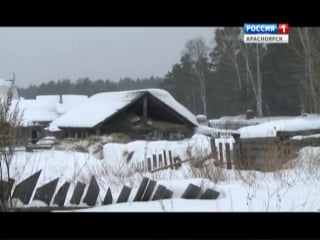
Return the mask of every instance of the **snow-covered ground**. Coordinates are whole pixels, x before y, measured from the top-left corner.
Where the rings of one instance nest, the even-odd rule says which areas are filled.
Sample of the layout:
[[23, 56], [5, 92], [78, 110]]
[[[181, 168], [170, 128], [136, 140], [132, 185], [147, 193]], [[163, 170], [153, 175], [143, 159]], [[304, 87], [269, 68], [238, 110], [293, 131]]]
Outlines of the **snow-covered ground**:
[[[125, 147], [138, 150], [137, 156], [146, 154], [141, 150], [144, 145], [138, 142], [126, 145], [113, 146], [115, 154], [110, 153], [101, 161], [89, 154], [70, 151], [47, 150], [32, 152], [17, 152], [12, 160], [11, 169], [11, 176], [17, 180], [15, 184], [41, 169], [43, 169], [36, 187], [40, 186], [58, 177], [59, 179], [57, 190], [66, 180], [71, 182], [66, 201], [66, 206], [71, 206], [70, 201], [76, 182], [80, 181], [88, 184], [92, 175], [96, 177], [100, 190], [96, 207], [80, 211], [216, 211], [319, 211], [320, 207], [320, 153], [320, 148], [310, 147], [301, 150], [298, 158], [291, 161], [287, 168], [281, 171], [266, 173], [255, 171], [248, 171], [228, 170], [214, 167], [212, 161], [208, 161], [203, 170], [192, 168], [187, 162], [180, 168], [176, 170], [169, 169], [153, 173], [145, 172], [135, 172], [117, 152], [125, 151]], [[156, 180], [157, 184], [161, 184], [173, 191], [172, 199], [144, 202], [132, 202], [143, 176]], [[221, 193], [217, 200], [191, 200], [181, 199], [181, 195], [190, 183], [200, 186], [203, 190], [211, 188]], [[123, 185], [133, 188], [128, 203], [115, 203]], [[101, 204], [109, 186], [113, 196], [113, 204], [104, 206]], [[177, 143], [171, 150], [176, 154], [182, 153], [188, 144], [184, 143]], [[148, 144], [158, 146], [149, 148], [147, 155], [154, 153], [155, 149], [168, 146], [165, 142], [156, 142]], [[44, 206], [38, 201], [34, 201], [28, 206]], [[81, 202], [79, 206], [86, 207], [85, 203]], [[103, 150], [108, 150], [107, 144]], [[203, 142], [199, 141], [202, 147]]]
[[[102, 147], [103, 156], [100, 160], [90, 152], [77, 152], [69, 148], [62, 150], [41, 150], [33, 152], [17, 151], [12, 160], [10, 170], [11, 177], [15, 179], [15, 185], [40, 169], [42, 172], [36, 187], [40, 186], [59, 177], [59, 181], [56, 191], [68, 180], [71, 184], [65, 203], [66, 206], [74, 206], [69, 202], [77, 181], [86, 183], [86, 192], [91, 176], [96, 177], [100, 190], [96, 206], [78, 211], [207, 211], [320, 211], [320, 147], [308, 147], [301, 149], [297, 158], [290, 160], [283, 170], [271, 172], [228, 170], [224, 168], [215, 167], [214, 159], [210, 159], [205, 163], [203, 168], [194, 168], [190, 162], [183, 163], [179, 169], [166, 169], [152, 173], [136, 167], [140, 163], [144, 162], [154, 154], [158, 156], [170, 150], [173, 158], [178, 156], [183, 160], [207, 156], [211, 153], [210, 138], [196, 133], [192, 138], [179, 141], [137, 141], [124, 144], [109, 142]], [[320, 128], [320, 116], [310, 115], [305, 117], [294, 117], [262, 123], [258, 125], [238, 129], [242, 137], [258, 137], [275, 136], [275, 130], [303, 130], [315, 128]], [[143, 176], [151, 179], [173, 191], [172, 199], [143, 202], [132, 202]], [[221, 194], [216, 200], [188, 200], [180, 198], [190, 183], [197, 185], [204, 191], [209, 188], [216, 190]], [[115, 203], [123, 186], [133, 188], [127, 203]], [[103, 206], [102, 202], [109, 187], [113, 196], [113, 204]], [[216, 146], [221, 142], [233, 143], [233, 139], [226, 135], [222, 138], [216, 139]], [[38, 201], [34, 201], [27, 206], [44, 206]], [[79, 206], [88, 207], [85, 203], [81, 202]]]

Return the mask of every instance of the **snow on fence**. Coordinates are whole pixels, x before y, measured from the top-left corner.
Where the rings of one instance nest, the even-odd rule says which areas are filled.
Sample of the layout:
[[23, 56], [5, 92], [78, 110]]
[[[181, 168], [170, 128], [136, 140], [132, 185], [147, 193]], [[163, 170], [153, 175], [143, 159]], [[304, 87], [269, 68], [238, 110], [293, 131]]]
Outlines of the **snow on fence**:
[[236, 130], [240, 128], [250, 126], [257, 125], [260, 123], [259, 121], [247, 120], [209, 120], [209, 127], [221, 129]]
[[[42, 211], [63, 210], [67, 210], [83, 208], [88, 208], [83, 206], [74, 206], [84, 202], [89, 207], [96, 206], [97, 200], [99, 195], [100, 189], [95, 177], [92, 176], [88, 187], [85, 194], [86, 184], [78, 181], [73, 192], [70, 202], [73, 206], [65, 206], [66, 197], [70, 186], [70, 182], [66, 182], [59, 188], [54, 196], [55, 191], [58, 184], [59, 178], [53, 180], [36, 189], [35, 188], [42, 170], [40, 170], [16, 185], [12, 195], [11, 194], [13, 184], [16, 180], [12, 179], [8, 181], [0, 181], [0, 196], [1, 200], [8, 203], [11, 199], [18, 199], [25, 205], [22, 207], [13, 207], [12, 211]], [[152, 201], [172, 198], [173, 192], [169, 189], [153, 180], [143, 176], [143, 178], [132, 201]], [[190, 183], [180, 198], [189, 199], [215, 199], [219, 196], [219, 192], [209, 188], [202, 192], [201, 187]], [[106, 205], [116, 203], [128, 202], [132, 189], [124, 184], [118, 197], [114, 199], [109, 187], [106, 193], [102, 205]], [[45, 207], [40, 207], [28, 206], [33, 195], [35, 189], [35, 193], [32, 201], [38, 200], [45, 204]]]

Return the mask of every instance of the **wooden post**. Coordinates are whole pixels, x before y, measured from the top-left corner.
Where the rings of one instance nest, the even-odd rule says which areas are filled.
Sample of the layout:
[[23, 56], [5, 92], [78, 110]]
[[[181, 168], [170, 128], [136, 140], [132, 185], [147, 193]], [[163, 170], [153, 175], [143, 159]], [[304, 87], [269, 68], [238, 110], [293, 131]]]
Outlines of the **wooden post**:
[[219, 154], [220, 158], [221, 166], [223, 166], [223, 151], [222, 144], [220, 141], [219, 146]]
[[154, 171], [157, 167], [157, 163], [156, 154], [153, 154], [153, 169]]
[[169, 152], [169, 160], [171, 167], [171, 169], [174, 169], [172, 155], [170, 149]]
[[176, 156], [174, 159], [174, 160], [175, 169], [179, 169], [177, 168], [181, 167], [181, 160], [179, 156]]
[[151, 158], [147, 158], [147, 163], [148, 171], [150, 172], [152, 170], [151, 163]]
[[148, 111], [147, 106], [147, 99], [146, 95], [143, 99], [143, 117], [142, 121], [145, 123], [146, 123], [148, 115], [147, 109]]
[[162, 154], [160, 154], [158, 155], [159, 159], [159, 167], [162, 168], [163, 166], [162, 158]]
[[230, 144], [228, 143], [225, 144], [226, 150], [226, 155], [227, 165], [227, 169], [232, 169], [231, 159], [230, 148]]
[[240, 169], [239, 154], [239, 145], [236, 141], [234, 144], [233, 142], [233, 160], [235, 167], [235, 169]]
[[168, 164], [167, 163], [166, 152], [167, 151], [163, 150], [164, 161], [164, 165], [167, 166]]
[[235, 141], [235, 143], [233, 145], [233, 161], [235, 165], [236, 170], [237, 169], [239, 169], [243, 168], [243, 164], [241, 160], [241, 148], [240, 135], [236, 134], [237, 135], [233, 135], [233, 137]]
[[100, 131], [101, 133], [100, 128], [99, 126], [97, 129], [96, 127], [96, 135], [99, 136], [100, 136]]
[[213, 158], [217, 159], [217, 149], [215, 143], [215, 138], [213, 137], [211, 137], [210, 140], [211, 149], [212, 155]]
[[133, 201], [141, 201], [142, 198], [147, 186], [149, 182], [149, 178], [145, 177], [144, 177], [141, 182], [138, 189], [134, 199]]

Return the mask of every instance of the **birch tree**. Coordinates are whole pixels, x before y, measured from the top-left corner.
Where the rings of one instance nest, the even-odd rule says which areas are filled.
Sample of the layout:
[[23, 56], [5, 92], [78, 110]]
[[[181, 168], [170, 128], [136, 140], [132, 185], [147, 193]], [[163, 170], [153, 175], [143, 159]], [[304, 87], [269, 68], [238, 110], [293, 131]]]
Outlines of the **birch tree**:
[[[219, 47], [215, 47], [216, 52], [214, 55], [219, 58], [222, 63], [232, 67], [235, 72], [237, 80], [237, 84], [239, 91], [246, 91], [247, 97], [252, 89], [256, 107], [256, 112], [258, 117], [263, 117], [262, 106], [262, 82], [261, 65], [262, 59], [266, 51], [266, 45], [258, 44], [244, 44], [243, 39], [240, 28], [232, 27], [234, 28], [225, 28], [217, 30], [215, 39], [217, 44]], [[245, 84], [245, 89], [242, 88]]]
[[254, 94], [256, 105], [256, 112], [258, 117], [263, 117], [262, 104], [262, 84], [261, 65], [261, 61], [267, 49], [266, 45], [260, 44], [246, 44], [242, 42], [240, 46], [241, 53], [245, 61], [245, 69], [247, 80], [251, 85]]
[[209, 48], [210, 47], [206, 46], [205, 41], [201, 38], [197, 38], [195, 39], [189, 40], [186, 44], [185, 50], [185, 54], [189, 56], [189, 59], [192, 66], [192, 71], [198, 84], [200, 90], [200, 94], [203, 111], [203, 115], [207, 115], [207, 105], [206, 88], [207, 76], [206, 78], [207, 62], [207, 57], [209, 52]]

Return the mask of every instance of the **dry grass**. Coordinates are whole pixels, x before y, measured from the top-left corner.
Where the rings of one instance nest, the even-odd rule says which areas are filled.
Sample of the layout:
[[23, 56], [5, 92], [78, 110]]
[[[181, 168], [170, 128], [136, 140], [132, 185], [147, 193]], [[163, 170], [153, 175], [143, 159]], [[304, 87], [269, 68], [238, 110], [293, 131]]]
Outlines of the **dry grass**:
[[114, 133], [109, 135], [108, 136], [108, 142], [121, 143], [127, 143], [131, 141], [130, 137], [128, 135], [121, 133]]
[[88, 153], [89, 152], [88, 147], [81, 144], [78, 144], [74, 145], [71, 149], [78, 152]]

